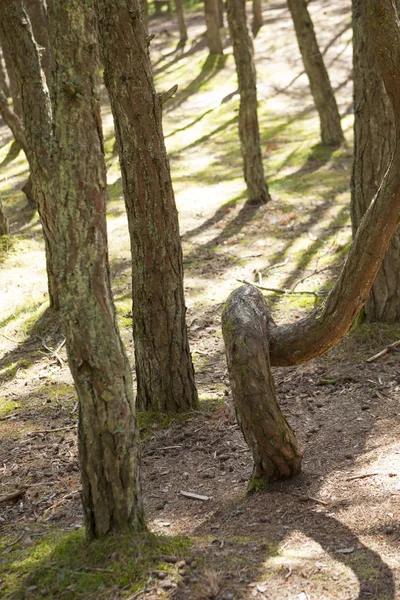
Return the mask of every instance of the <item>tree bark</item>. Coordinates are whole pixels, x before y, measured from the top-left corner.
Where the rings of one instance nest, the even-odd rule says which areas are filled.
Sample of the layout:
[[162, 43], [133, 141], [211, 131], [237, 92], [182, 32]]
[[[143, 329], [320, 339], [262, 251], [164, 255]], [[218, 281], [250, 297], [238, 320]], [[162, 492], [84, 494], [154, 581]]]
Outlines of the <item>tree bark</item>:
[[97, 0], [100, 44], [105, 72], [104, 76], [113, 112], [131, 242], [132, 258], [133, 330], [139, 408], [160, 411], [184, 412], [197, 406], [197, 395], [185, 321], [186, 308], [184, 299], [182, 255], [178, 219], [161, 122], [161, 97], [155, 93], [143, 24], [140, 19], [137, 0]]
[[344, 139], [340, 121], [340, 117], [328, 73], [325, 67], [315, 34], [313, 24], [307, 6], [306, 0], [288, 0], [288, 4], [294, 25], [295, 31], [305, 70], [309, 80], [311, 92], [319, 115], [322, 143], [326, 145], [340, 145]]
[[178, 43], [182, 46], [185, 44], [188, 38], [186, 25], [183, 4], [183, 0], [175, 0], [176, 11], [178, 23], [180, 39]]
[[3, 56], [9, 80], [9, 89], [13, 104], [13, 109], [15, 113], [18, 117], [22, 118], [22, 112], [21, 97], [14, 66], [7, 41], [0, 27], [0, 41], [3, 53]]
[[47, 81], [49, 82], [50, 70], [50, 61], [49, 40], [46, 8], [43, 0], [25, 0], [25, 5], [31, 24], [35, 40], [39, 47], [39, 54], [42, 68], [46, 76]]
[[5, 94], [6, 98], [10, 98], [10, 91], [9, 86], [7, 80], [6, 68], [3, 60], [3, 56], [1, 48], [0, 49], [1, 54], [0, 57], [0, 90]]
[[57, 238], [60, 308], [70, 366], [79, 400], [79, 453], [86, 532], [89, 539], [128, 529], [140, 530], [144, 528], [139, 476], [139, 446], [130, 367], [118, 330], [109, 279], [106, 219], [106, 178], [98, 86], [98, 58], [93, 0], [52, 0], [49, 11], [52, 46], [56, 68], [54, 74], [54, 110], [55, 184], [58, 190]]
[[231, 294], [222, 316], [222, 327], [229, 373], [237, 420], [246, 441], [252, 452], [254, 461], [254, 470], [248, 489], [250, 491], [259, 489], [271, 481], [289, 478], [300, 472], [302, 453], [291, 428], [282, 414], [276, 399], [276, 391], [270, 365], [268, 343], [268, 322], [270, 318], [265, 301], [260, 291], [251, 285], [240, 288]]
[[205, 0], [204, 4], [205, 10], [206, 32], [206, 36], [210, 54], [223, 54], [223, 46], [219, 26], [219, 11], [218, 0]]
[[[254, 479], [249, 487], [261, 487], [271, 480], [271, 456], [279, 458], [279, 466], [272, 474], [272, 478], [286, 478], [300, 470], [301, 456], [292, 434], [279, 410], [269, 369], [268, 349], [271, 364], [283, 366], [300, 364], [326, 351], [341, 339], [350, 327], [368, 295], [400, 218], [400, 144], [396, 144], [390, 167], [372, 203], [364, 215], [339, 279], [324, 304], [307, 317], [291, 325], [277, 326], [270, 317], [260, 293], [254, 286], [243, 286], [230, 295], [224, 310], [222, 323], [232, 390], [239, 421], [247, 442], [252, 449], [255, 462]], [[398, 67], [400, 59], [400, 26], [396, 16], [396, 8], [392, 0], [366, 0], [367, 19], [366, 28], [368, 39], [373, 45], [375, 55], [393, 110], [397, 137], [400, 131], [400, 73]]]
[[18, 86], [21, 92], [22, 104], [22, 119], [27, 148], [27, 153], [33, 185], [33, 194], [37, 204], [45, 241], [46, 261], [50, 306], [57, 310], [59, 306], [54, 260], [55, 254], [55, 199], [52, 193], [51, 182], [53, 167], [51, 152], [51, 104], [44, 74], [41, 68], [39, 55], [28, 17], [20, 0], [14, 2], [0, 2], [0, 31], [3, 42], [3, 52], [6, 47], [13, 65], [13, 71], [18, 79]]
[[239, 132], [243, 162], [244, 176], [247, 187], [248, 204], [262, 204], [270, 200], [267, 184], [264, 175], [257, 112], [257, 97], [256, 72], [253, 57], [253, 45], [247, 28], [245, 6], [245, 0], [227, 0], [228, 23], [232, 41], [238, 79], [240, 96], [239, 121]]
[[15, 140], [19, 145], [25, 153], [28, 157], [28, 152], [26, 139], [21, 120], [18, 116], [14, 111], [9, 105], [6, 97], [2, 90], [0, 92], [0, 113], [4, 121], [11, 131], [13, 135]]
[[9, 224], [8, 219], [3, 209], [1, 198], [0, 199], [0, 236], [7, 235], [9, 234]]
[[253, 11], [252, 30], [254, 39], [257, 35], [263, 24], [262, 7], [262, 0], [253, 0]]
[[[396, 144], [395, 132], [393, 124], [393, 112], [386, 93], [381, 76], [378, 71], [374, 53], [366, 34], [366, 18], [365, 3], [360, 0], [353, 0], [353, 62], [354, 84], [354, 155], [351, 185], [351, 212], [354, 235], [363, 216], [376, 192], [388, 166]], [[365, 306], [365, 316], [368, 321], [378, 321], [393, 323], [400, 321], [400, 231], [397, 230], [392, 240]]]

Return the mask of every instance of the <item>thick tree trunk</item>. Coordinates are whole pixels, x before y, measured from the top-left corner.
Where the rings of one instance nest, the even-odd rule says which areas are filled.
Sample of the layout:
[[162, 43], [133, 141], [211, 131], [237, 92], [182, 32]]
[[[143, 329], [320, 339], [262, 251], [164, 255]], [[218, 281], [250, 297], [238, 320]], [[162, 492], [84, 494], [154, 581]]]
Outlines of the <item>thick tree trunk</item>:
[[206, 36], [210, 54], [223, 54], [223, 47], [220, 33], [219, 24], [220, 21], [219, 12], [218, 0], [205, 0], [204, 4], [205, 10], [206, 32]]
[[262, 0], [253, 0], [253, 14], [252, 27], [252, 31], [254, 38], [256, 37], [259, 31], [263, 24], [262, 9]]
[[239, 131], [243, 161], [244, 177], [247, 185], [248, 203], [253, 204], [259, 204], [266, 203], [270, 198], [264, 174], [262, 159], [257, 112], [257, 99], [256, 72], [253, 57], [253, 48], [251, 39], [247, 28], [245, 6], [245, 0], [227, 0], [228, 23], [232, 41], [238, 79], [240, 96], [239, 121]]
[[184, 412], [197, 406], [197, 395], [185, 321], [186, 308], [184, 299], [182, 255], [178, 219], [161, 122], [161, 99], [154, 89], [143, 24], [136, 16], [138, 12], [137, 0], [97, 0], [101, 52], [105, 71], [105, 82], [109, 93], [114, 119], [130, 233], [132, 257], [133, 330], [138, 391], [139, 408], [160, 411]]
[[[276, 326], [269, 314], [259, 291], [252, 286], [243, 286], [230, 295], [224, 310], [222, 323], [232, 390], [239, 421], [246, 439], [253, 452], [255, 463], [254, 479], [249, 487], [261, 487], [273, 478], [286, 478], [299, 471], [301, 456], [291, 431], [284, 420], [277, 405], [269, 364], [285, 366], [305, 362], [327, 350], [340, 340], [350, 327], [368, 295], [400, 218], [400, 144], [396, 145], [390, 167], [372, 203], [364, 215], [341, 274], [325, 303], [307, 317], [291, 325]], [[398, 92], [400, 85], [400, 25], [395, 16], [395, 6], [391, 0], [365, 0], [368, 17], [366, 28], [368, 39], [373, 45], [375, 55], [393, 110], [397, 137], [400, 131], [400, 98]], [[271, 471], [271, 456], [279, 458], [279, 468]]]
[[183, 4], [183, 0], [175, 0], [176, 11], [178, 23], [180, 39], [179, 43], [182, 47], [185, 44], [188, 38], [186, 25]]
[[31, 24], [35, 40], [39, 47], [39, 52], [42, 68], [46, 76], [48, 82], [49, 82], [50, 70], [50, 61], [49, 40], [47, 19], [46, 8], [44, 0], [25, 0], [25, 5]]
[[9, 234], [9, 224], [8, 219], [3, 209], [1, 198], [0, 199], [0, 236], [7, 235]]
[[95, 16], [92, 0], [52, 0], [49, 18], [52, 43], [56, 68], [54, 74], [54, 107], [55, 183], [58, 190], [57, 231], [60, 307], [70, 366], [79, 400], [79, 455], [86, 531], [88, 538], [104, 536], [114, 531], [139, 530], [144, 528], [139, 476], [139, 446], [130, 367], [117, 327], [109, 279], [106, 218], [106, 174], [97, 81], [98, 63]]
[[[0, 27], [0, 41], [3, 53], [3, 56], [8, 76], [9, 82], [9, 89], [10, 93], [13, 103], [13, 109], [16, 115], [22, 118], [22, 112], [21, 97], [14, 66], [7, 41], [4, 34]], [[11, 5], [11, 2], [7, 4]]]
[[262, 293], [252, 286], [238, 288], [230, 297], [222, 316], [222, 326], [225, 344], [227, 361], [237, 420], [246, 441], [252, 451], [254, 462], [254, 469], [248, 490], [257, 489], [274, 480], [290, 478], [300, 472], [302, 454], [292, 430], [281, 412], [277, 402], [274, 382], [270, 367], [268, 343], [268, 322], [270, 318]]
[[57, 310], [59, 305], [58, 298], [54, 259], [55, 255], [55, 200], [52, 194], [51, 183], [53, 168], [50, 143], [52, 134], [51, 125], [51, 108], [49, 95], [43, 72], [41, 68], [37, 46], [34, 40], [28, 17], [20, 0], [13, 2], [0, 2], [0, 30], [3, 43], [3, 52], [6, 47], [13, 65], [13, 71], [18, 78], [18, 83], [23, 101], [22, 106], [22, 119], [33, 186], [33, 194], [37, 204], [45, 241], [46, 263], [50, 306]]
[[[374, 54], [366, 34], [366, 18], [365, 3], [360, 0], [353, 0], [353, 57], [354, 89], [354, 156], [351, 186], [351, 210], [353, 230], [354, 235], [362, 218], [377, 190], [387, 169], [394, 151], [396, 141], [393, 120], [393, 112], [378, 70]], [[391, 323], [400, 322], [400, 232], [398, 229], [392, 240], [365, 306], [365, 314], [368, 321], [381, 321]]]
[[320, 52], [310, 15], [308, 11], [306, 0], [288, 0], [288, 4], [294, 25], [297, 39], [305, 70], [309, 80], [311, 92], [313, 96], [314, 102], [320, 118], [321, 138], [323, 144], [328, 145], [338, 145], [345, 139], [341, 128], [340, 117], [328, 73], [325, 67], [322, 56]]

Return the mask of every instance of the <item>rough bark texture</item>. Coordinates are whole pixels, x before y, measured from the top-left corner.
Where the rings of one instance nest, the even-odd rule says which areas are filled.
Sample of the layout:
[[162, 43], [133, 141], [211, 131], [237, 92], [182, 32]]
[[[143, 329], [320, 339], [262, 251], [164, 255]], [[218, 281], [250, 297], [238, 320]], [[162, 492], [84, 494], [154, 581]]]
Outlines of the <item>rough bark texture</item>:
[[270, 366], [268, 343], [268, 323], [270, 316], [261, 292], [251, 285], [237, 289], [231, 294], [222, 316], [222, 327], [225, 344], [227, 361], [237, 420], [246, 441], [252, 451], [254, 462], [254, 472], [248, 490], [257, 489], [272, 481], [289, 478], [300, 472], [302, 454], [292, 430], [282, 414], [277, 402], [274, 382]]
[[263, 24], [262, 9], [262, 0], [253, 0], [253, 14], [252, 27], [252, 31], [254, 38], [256, 37], [259, 31]]
[[25, 5], [31, 24], [35, 40], [39, 47], [39, 52], [41, 61], [41, 65], [48, 81], [49, 81], [50, 69], [50, 60], [49, 41], [46, 6], [45, 5], [44, 0], [25, 0]]
[[9, 232], [9, 224], [8, 219], [5, 213], [4, 212], [1, 200], [1, 197], [0, 199], [0, 236], [7, 235]]
[[[5, 35], [0, 26], [0, 41], [3, 53], [3, 56], [9, 80], [9, 89], [10, 93], [13, 103], [13, 109], [16, 114], [22, 119], [22, 109], [20, 92], [15, 71], [13, 62]], [[7, 7], [8, 11], [11, 7], [11, 2], [8, 2], [9, 6]], [[6, 7], [1, 8], [3, 11]], [[7, 4], [4, 1], [3, 4]]]
[[175, 4], [178, 23], [180, 39], [180, 45], [184, 45], [188, 38], [186, 25], [184, 12], [183, 1], [181, 0], [175, 0]]
[[44, 74], [41, 68], [37, 46], [34, 40], [30, 23], [21, 0], [16, 0], [12, 2], [0, 2], [0, 29], [3, 41], [3, 51], [5, 46], [10, 54], [21, 94], [22, 104], [22, 119], [27, 147], [28, 158], [33, 185], [33, 192], [37, 205], [45, 240], [46, 260], [50, 306], [58, 310], [59, 306], [54, 262], [55, 250], [55, 200], [52, 194], [51, 183], [53, 168], [51, 153], [51, 105]]
[[[354, 95], [354, 156], [351, 186], [351, 208], [353, 231], [355, 233], [365, 212], [376, 193], [390, 162], [396, 143], [392, 109], [390, 104], [380, 75], [378, 71], [374, 53], [366, 33], [366, 18], [365, 3], [360, 0], [353, 0], [353, 51]], [[398, 229], [393, 238], [365, 306], [365, 314], [368, 321], [380, 321], [391, 323], [400, 322], [400, 232]]]
[[325, 67], [322, 56], [320, 52], [310, 15], [308, 11], [306, 0], [288, 0], [288, 4], [294, 25], [297, 39], [305, 70], [309, 80], [311, 92], [313, 96], [314, 102], [320, 118], [321, 139], [323, 144], [328, 145], [338, 145], [345, 139], [341, 128], [340, 117], [328, 73]]
[[105, 73], [105, 81], [109, 94], [114, 119], [130, 233], [132, 258], [133, 331], [138, 391], [139, 408], [160, 411], [187, 411], [197, 406], [197, 395], [185, 321], [186, 308], [184, 300], [182, 254], [177, 213], [161, 123], [161, 101], [154, 88], [144, 31], [137, 0], [97, 0], [100, 42]]
[[98, 63], [95, 18], [92, 0], [52, 0], [49, 12], [52, 42], [56, 69], [54, 73], [54, 108], [55, 182], [58, 188], [57, 239], [60, 300], [60, 309], [70, 366], [79, 398], [79, 452], [86, 531], [88, 538], [104, 536], [114, 531], [144, 528], [139, 477], [139, 447], [130, 366], [118, 332], [109, 280], [106, 220], [106, 176], [97, 81]]
[[[262, 473], [250, 484], [256, 487], [269, 481], [270, 476], [262, 461], [268, 466], [271, 455], [269, 446], [262, 442], [264, 438], [275, 440], [281, 427], [281, 436], [289, 442], [284, 447], [290, 462], [285, 462], [283, 453], [276, 453], [283, 462], [283, 477], [290, 476], [290, 463], [294, 460], [293, 474], [301, 467], [295, 459], [298, 452], [291, 430], [287, 431], [280, 421], [282, 417], [276, 402], [269, 366], [267, 338], [269, 346], [271, 364], [285, 366], [305, 362], [327, 350], [342, 338], [348, 330], [367, 297], [400, 218], [400, 145], [396, 144], [391, 165], [372, 203], [366, 212], [355, 237], [347, 261], [337, 282], [325, 303], [309, 316], [294, 324], [278, 327], [270, 317], [259, 292], [252, 286], [243, 286], [231, 294], [223, 314], [223, 331], [231, 383], [238, 419], [255, 460], [255, 474]], [[396, 6], [392, 0], [366, 0], [367, 19], [366, 28], [368, 39], [373, 45], [375, 56], [393, 109], [397, 140], [400, 130], [400, 98], [398, 91], [400, 84], [400, 25], [396, 17]]]
[[247, 28], [245, 6], [245, 0], [227, 0], [228, 23], [232, 41], [238, 79], [240, 96], [239, 121], [239, 130], [245, 182], [247, 186], [248, 202], [252, 204], [259, 204], [266, 203], [270, 198], [264, 175], [260, 142], [260, 138], [257, 113], [257, 99], [256, 72], [253, 57], [253, 48], [251, 39]]
[[7, 98], [11, 97], [10, 96], [10, 91], [7, 79], [7, 76], [5, 64], [3, 60], [3, 57], [2, 52], [0, 47], [0, 89], [6, 97]]
[[206, 36], [210, 54], [223, 54], [223, 46], [219, 26], [220, 21], [218, 0], [204, 0], [206, 28]]
[[14, 111], [9, 105], [6, 97], [2, 90], [0, 92], [0, 113], [3, 119], [11, 131], [15, 139], [15, 140], [24, 151], [27, 156], [28, 154], [27, 144], [21, 120], [18, 116]]

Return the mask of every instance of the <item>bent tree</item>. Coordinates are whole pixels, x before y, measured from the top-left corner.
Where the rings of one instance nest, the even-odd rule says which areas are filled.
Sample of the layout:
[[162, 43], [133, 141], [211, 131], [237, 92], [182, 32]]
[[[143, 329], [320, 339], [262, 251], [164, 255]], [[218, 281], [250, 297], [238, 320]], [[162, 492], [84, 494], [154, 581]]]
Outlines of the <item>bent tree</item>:
[[321, 54], [316, 37], [313, 24], [308, 9], [306, 0], [288, 0], [288, 5], [292, 18], [303, 63], [309, 82], [311, 91], [320, 121], [321, 139], [323, 144], [336, 146], [341, 144], [344, 139], [338, 109], [328, 73]]
[[[277, 402], [270, 366], [285, 366], [301, 364], [328, 350], [346, 334], [366, 300], [400, 219], [400, 145], [396, 144], [391, 164], [373, 200], [361, 221], [342, 272], [325, 302], [301, 321], [278, 327], [271, 317], [262, 293], [252, 286], [243, 286], [231, 294], [223, 311], [222, 324], [229, 372], [238, 421], [247, 442], [253, 453], [254, 471], [248, 489], [260, 488], [272, 480], [289, 478], [301, 470], [301, 452], [292, 430], [282, 415]], [[400, 27], [392, 0], [366, 0], [368, 38], [373, 45], [375, 56], [393, 110], [397, 140], [400, 132], [400, 70]]]
[[148, 52], [146, 34], [140, 15], [138, 0], [96, 0], [100, 43], [105, 81], [109, 94], [114, 120], [131, 244], [132, 264], [133, 332], [137, 381], [137, 400], [139, 408], [170, 412], [188, 411], [197, 406], [197, 393], [185, 319], [185, 306], [183, 282], [183, 261], [177, 212], [162, 128], [162, 96], [155, 92]]
[[87, 538], [101, 537], [114, 531], [144, 528], [139, 476], [139, 449], [130, 366], [118, 330], [109, 279], [106, 220], [106, 173], [97, 82], [99, 65], [97, 48], [95, 18], [92, 0], [51, 0], [50, 27], [54, 64], [54, 137], [53, 142], [55, 158], [54, 185], [58, 189], [57, 224], [57, 262], [59, 277], [60, 310], [70, 366], [79, 400], [79, 422], [78, 435], [83, 504]]
[[[355, 233], [363, 216], [376, 192], [390, 161], [396, 142], [393, 120], [393, 112], [384, 87], [381, 75], [378, 70], [373, 50], [367, 36], [366, 23], [367, 16], [365, 2], [358, 0], [353, 0], [353, 66], [354, 88], [354, 147], [353, 168], [351, 182], [351, 211], [353, 231]], [[400, 322], [400, 232], [398, 229], [393, 238], [367, 300], [364, 309], [367, 321], [378, 321], [390, 323]]]
[[240, 94], [239, 121], [239, 133], [243, 163], [244, 177], [247, 188], [248, 204], [262, 204], [270, 200], [270, 196], [264, 174], [257, 111], [257, 96], [256, 71], [253, 56], [253, 46], [247, 26], [247, 22], [245, 6], [245, 0], [227, 0], [227, 11], [229, 28], [232, 41]]

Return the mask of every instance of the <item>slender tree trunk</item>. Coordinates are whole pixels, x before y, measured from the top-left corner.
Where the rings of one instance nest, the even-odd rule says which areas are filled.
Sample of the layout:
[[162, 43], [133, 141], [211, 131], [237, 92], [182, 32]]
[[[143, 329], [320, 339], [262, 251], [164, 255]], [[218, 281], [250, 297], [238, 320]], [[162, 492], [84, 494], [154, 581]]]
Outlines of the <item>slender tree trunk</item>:
[[253, 0], [253, 12], [252, 31], [254, 38], [256, 37], [259, 31], [263, 24], [262, 7], [262, 0]]
[[2, 48], [4, 60], [9, 80], [9, 85], [10, 93], [13, 103], [13, 109], [17, 116], [22, 118], [22, 114], [21, 97], [14, 66], [7, 41], [0, 27], [0, 43]]
[[[351, 212], [354, 235], [362, 218], [377, 190], [387, 169], [394, 151], [396, 141], [393, 123], [393, 112], [386, 93], [381, 76], [378, 71], [374, 54], [366, 33], [366, 18], [365, 3], [360, 0], [353, 0], [353, 62], [354, 84], [354, 155], [351, 185]], [[400, 322], [400, 232], [398, 229], [392, 240], [365, 306], [365, 314], [368, 321], [381, 321], [391, 323]]]
[[248, 490], [257, 489], [274, 480], [290, 478], [300, 472], [302, 454], [293, 432], [283, 415], [277, 402], [274, 381], [270, 367], [268, 343], [268, 328], [269, 314], [262, 293], [251, 285], [244, 288], [240, 288], [231, 295], [223, 313], [222, 324], [229, 373], [235, 406], [237, 420], [246, 441], [252, 451], [254, 462], [254, 469]]
[[154, 88], [143, 23], [136, 16], [138, 7], [137, 0], [97, 0], [100, 44], [105, 72], [105, 81], [109, 94], [114, 119], [130, 233], [132, 258], [133, 331], [138, 391], [139, 408], [161, 411], [187, 411], [197, 406], [197, 395], [185, 321], [182, 255], [180, 240], [178, 218], [161, 124], [161, 100]]
[[251, 39], [247, 28], [245, 6], [245, 0], [227, 0], [228, 23], [233, 45], [233, 49], [238, 79], [240, 96], [239, 123], [239, 131], [243, 161], [244, 177], [247, 184], [248, 204], [259, 204], [266, 203], [270, 198], [264, 174], [262, 159], [257, 112], [257, 97], [256, 72], [253, 57], [253, 48]]
[[204, 4], [205, 10], [206, 32], [206, 36], [210, 54], [223, 54], [223, 48], [219, 25], [219, 11], [218, 0], [205, 0]]
[[0, 199], [0, 236], [7, 235], [8, 235], [9, 231], [9, 224], [8, 219], [3, 209], [1, 198]]
[[306, 0], [288, 0], [288, 4], [294, 24], [297, 39], [305, 70], [309, 80], [311, 92], [313, 96], [314, 102], [320, 118], [321, 138], [323, 144], [328, 145], [339, 145], [344, 139], [340, 121], [340, 117], [328, 73], [325, 67], [315, 34], [313, 24], [307, 6]]
[[[276, 326], [269, 314], [260, 292], [253, 286], [243, 286], [231, 294], [224, 309], [222, 321], [230, 379], [239, 423], [253, 453], [255, 468], [250, 488], [259, 488], [276, 478], [288, 478], [300, 470], [301, 455], [291, 430], [284, 419], [277, 404], [269, 364], [283, 366], [300, 364], [326, 351], [345, 335], [366, 300], [400, 218], [400, 145], [397, 145], [388, 171], [358, 229], [342, 273], [324, 304], [302, 320], [286, 326]], [[373, 45], [375, 55], [393, 110], [397, 137], [400, 131], [400, 73], [398, 67], [400, 60], [400, 27], [392, 0], [366, 0], [367, 21], [366, 28], [368, 39]]]
[[185, 44], [188, 38], [186, 25], [183, 4], [183, 0], [175, 0], [176, 11], [178, 23], [180, 38], [179, 44], [182, 46]]
[[34, 40], [28, 17], [25, 11], [21, 0], [16, 0], [12, 2], [0, 2], [0, 31], [3, 42], [3, 52], [6, 47], [13, 66], [13, 72], [18, 78], [18, 85], [23, 99], [22, 108], [22, 118], [33, 185], [33, 194], [36, 201], [44, 235], [50, 306], [57, 310], [59, 305], [54, 261], [55, 253], [55, 200], [52, 194], [51, 183], [53, 168], [50, 142], [52, 133], [51, 128], [51, 104], [43, 72], [41, 68], [37, 46]]
[[1, 52], [0, 59], [0, 89], [6, 97], [7, 98], [11, 97], [10, 96], [10, 91], [9, 86], [7, 80], [7, 75], [2, 53], [1, 48], [0, 51]]
[[27, 156], [28, 155], [28, 151], [26, 139], [21, 120], [18, 116], [14, 111], [8, 104], [7, 98], [4, 93], [0, 90], [0, 113], [3, 119], [11, 131], [16, 141]]
[[50, 68], [50, 63], [49, 40], [47, 18], [46, 9], [44, 0], [25, 0], [25, 5], [31, 24], [35, 40], [39, 47], [39, 52], [42, 68], [46, 76], [47, 81], [49, 82]]
[[56, 69], [54, 75], [54, 110], [55, 182], [58, 190], [57, 241], [61, 317], [66, 338], [69, 362], [79, 400], [79, 452], [86, 531], [88, 538], [101, 537], [114, 531], [144, 528], [139, 476], [139, 446], [130, 367], [118, 330], [110, 286], [105, 208], [106, 204], [106, 175], [98, 88], [98, 58], [93, 0], [53, 0], [49, 16]]
[[224, 0], [218, 0], [218, 21], [219, 27], [220, 29], [224, 27], [224, 8], [225, 10]]

